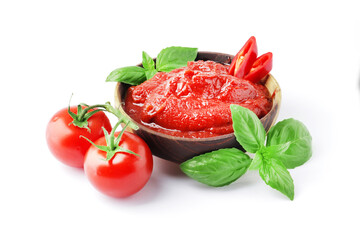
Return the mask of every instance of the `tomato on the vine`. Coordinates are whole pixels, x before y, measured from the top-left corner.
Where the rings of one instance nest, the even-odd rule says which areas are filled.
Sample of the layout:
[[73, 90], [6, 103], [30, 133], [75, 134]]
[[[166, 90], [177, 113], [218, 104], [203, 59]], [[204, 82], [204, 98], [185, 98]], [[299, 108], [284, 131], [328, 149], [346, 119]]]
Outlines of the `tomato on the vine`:
[[93, 142], [85, 157], [84, 166], [84, 170], [87, 177], [96, 189], [106, 195], [117, 198], [127, 197], [134, 194], [142, 189], [148, 181], [152, 173], [153, 167], [153, 158], [150, 149], [143, 139], [132, 133], [124, 131], [125, 127], [123, 129], [120, 133], [115, 131], [118, 125], [116, 125], [111, 133]]
[[87, 119], [83, 118], [76, 124], [81, 124], [81, 127], [75, 125], [75, 120], [73, 115], [79, 115], [87, 106], [83, 105], [74, 106], [60, 110], [52, 117], [47, 126], [46, 133], [46, 138], [49, 149], [56, 158], [63, 163], [69, 166], [81, 168], [83, 167], [84, 157], [91, 144], [79, 136], [84, 136], [89, 139], [94, 141], [104, 136], [103, 128], [110, 132], [112, 128], [108, 118], [104, 113], [95, 109], [89, 109], [88, 111], [84, 112], [82, 117], [88, 117]]

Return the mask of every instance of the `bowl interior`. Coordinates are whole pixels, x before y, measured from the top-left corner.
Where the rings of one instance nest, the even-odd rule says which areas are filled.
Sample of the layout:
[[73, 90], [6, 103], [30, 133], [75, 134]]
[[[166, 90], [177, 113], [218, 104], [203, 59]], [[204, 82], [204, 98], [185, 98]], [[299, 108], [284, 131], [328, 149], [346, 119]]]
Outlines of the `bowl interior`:
[[[124, 110], [124, 100], [126, 92], [130, 85], [122, 83], [117, 83], [115, 91], [115, 104], [118, 109], [132, 121], [137, 124], [140, 128], [135, 132], [147, 142], [153, 152], [154, 155], [175, 162], [182, 162], [193, 156], [206, 152], [225, 147], [241, 147], [236, 141], [233, 133], [223, 135], [214, 137], [204, 138], [187, 138], [168, 135], [153, 130], [132, 120]], [[278, 116], [281, 100], [281, 91], [277, 82], [273, 76], [270, 73], [262, 82], [268, 89], [273, 99], [273, 106], [269, 113], [260, 119], [263, 124], [267, 132], [275, 122]], [[199, 52], [196, 60], [210, 60], [225, 64], [230, 64], [234, 55], [212, 52]], [[169, 151], [174, 151], [178, 154], [174, 154]], [[175, 146], [173, 150], [171, 146]], [[186, 147], [187, 143], [190, 146]]]

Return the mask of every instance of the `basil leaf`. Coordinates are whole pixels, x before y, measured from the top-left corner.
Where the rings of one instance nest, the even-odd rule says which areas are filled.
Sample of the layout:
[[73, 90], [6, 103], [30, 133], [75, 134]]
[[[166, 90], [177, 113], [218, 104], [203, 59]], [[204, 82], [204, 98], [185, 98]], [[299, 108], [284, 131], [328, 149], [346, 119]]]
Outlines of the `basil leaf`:
[[249, 156], [240, 150], [235, 148], [229, 148], [227, 149], [222, 149], [200, 155], [188, 160], [180, 165], [181, 170], [187, 175], [192, 178], [198, 181], [207, 185], [212, 186], [218, 187], [227, 185], [233, 182], [243, 175], [247, 170], [251, 162], [251, 160]]
[[155, 63], [153, 59], [144, 51], [142, 53], [142, 64], [146, 71], [147, 70], [154, 70], [155, 68]]
[[278, 123], [270, 129], [268, 133], [267, 140], [267, 146], [281, 145], [283, 146], [279, 146], [277, 150], [272, 152], [272, 157], [282, 161], [286, 168], [294, 168], [299, 166], [303, 164], [311, 158], [312, 154], [312, 138], [309, 132], [304, 124], [297, 120], [293, 119], [286, 119]]
[[231, 104], [230, 106], [232, 117], [234, 133], [237, 140], [240, 144], [246, 151], [250, 153], [254, 153], [262, 147], [264, 146], [265, 142], [266, 133], [264, 128], [261, 122], [254, 112], [248, 109], [238, 105]]
[[146, 78], [147, 80], [152, 78], [158, 71], [155, 69], [151, 70], [146, 70], [145, 72]]
[[126, 83], [132, 85], [138, 85], [142, 83], [142, 82], [146, 80], [145, 69], [137, 66], [128, 66], [130, 67], [125, 67], [116, 69], [110, 73], [106, 80], [106, 82], [121, 82]]
[[197, 53], [197, 48], [177, 47], [169, 47], [162, 50], [161, 51], [158, 55], [156, 61], [156, 69], [159, 71], [168, 72], [175, 69], [186, 66], [189, 61], [193, 61], [196, 59]]
[[268, 158], [273, 158], [277, 159], [276, 156], [279, 153], [283, 151], [286, 149], [288, 144], [281, 144], [283, 145], [279, 145], [263, 147], [256, 152], [252, 161], [252, 162], [249, 167], [250, 170], [255, 170], [259, 169], [261, 164], [262, 164], [263, 158], [270, 159]]
[[261, 155], [260, 151], [257, 151], [254, 156], [254, 158], [253, 158], [249, 167], [249, 170], [257, 170], [259, 169], [261, 164], [262, 164], [262, 153]]
[[291, 200], [295, 199], [294, 198], [294, 187], [293, 180], [290, 174], [282, 162], [276, 159], [265, 157], [263, 154], [262, 159], [262, 163], [260, 166], [259, 173], [262, 179], [264, 180], [266, 184], [275, 189], [279, 191], [285, 195]]

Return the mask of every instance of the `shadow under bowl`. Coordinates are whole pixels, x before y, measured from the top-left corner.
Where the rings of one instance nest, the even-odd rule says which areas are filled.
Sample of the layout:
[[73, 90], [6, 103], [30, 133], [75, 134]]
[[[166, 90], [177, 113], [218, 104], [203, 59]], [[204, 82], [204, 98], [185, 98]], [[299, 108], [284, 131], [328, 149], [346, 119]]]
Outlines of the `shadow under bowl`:
[[[139, 126], [139, 130], [132, 131], [142, 138], [149, 146], [153, 154], [158, 157], [177, 163], [181, 163], [195, 156], [208, 152], [224, 148], [235, 147], [244, 150], [235, 139], [234, 133], [227, 134], [219, 136], [206, 138], [187, 138], [172, 136], [160, 133], [134, 121], [128, 115], [123, 109], [125, 96], [126, 92], [130, 85], [122, 83], [117, 83], [115, 91], [115, 106], [133, 122]], [[277, 82], [273, 76], [270, 73], [262, 82], [269, 91], [273, 101], [273, 106], [269, 113], [260, 119], [266, 131], [268, 131], [275, 123], [279, 112], [281, 100], [281, 90]], [[199, 51], [196, 60], [209, 60], [225, 64], [230, 64], [234, 56], [228, 54], [212, 52], [203, 52]], [[140, 63], [138, 66], [142, 66]]]

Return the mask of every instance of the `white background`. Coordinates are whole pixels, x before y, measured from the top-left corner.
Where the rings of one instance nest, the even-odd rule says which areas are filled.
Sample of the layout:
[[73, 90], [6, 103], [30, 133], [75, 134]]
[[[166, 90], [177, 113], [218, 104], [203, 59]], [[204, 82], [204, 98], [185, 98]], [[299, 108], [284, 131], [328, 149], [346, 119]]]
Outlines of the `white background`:
[[[359, 239], [360, 191], [360, 124], [359, 73], [360, 59], [360, 17], [356, 1], [126, 1], [0, 1], [0, 51], [1, 109], [0, 220], [0, 239], [227, 239], [329, 239]], [[55, 112], [68, 105], [70, 94], [75, 93], [71, 103], [85, 102], [91, 104], [113, 101], [115, 83], [105, 83], [106, 76], [115, 68], [140, 63], [143, 49], [154, 57], [163, 48], [170, 46], [198, 47], [200, 51], [214, 51], [235, 54], [252, 34], [257, 38], [259, 54], [271, 51], [274, 55], [273, 74], [281, 86], [283, 97], [279, 120], [292, 117], [305, 123], [313, 136], [313, 157], [304, 165], [290, 171], [295, 183], [295, 198], [293, 202], [264, 184], [256, 171], [250, 171], [232, 185], [222, 188], [211, 188], [184, 177], [176, 164], [155, 158], [153, 175], [143, 190], [134, 196], [122, 200], [112, 199], [100, 194], [90, 185], [82, 171], [65, 166], [55, 159], [48, 150], [45, 139], [45, 130], [48, 121]]]

